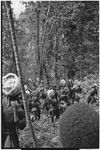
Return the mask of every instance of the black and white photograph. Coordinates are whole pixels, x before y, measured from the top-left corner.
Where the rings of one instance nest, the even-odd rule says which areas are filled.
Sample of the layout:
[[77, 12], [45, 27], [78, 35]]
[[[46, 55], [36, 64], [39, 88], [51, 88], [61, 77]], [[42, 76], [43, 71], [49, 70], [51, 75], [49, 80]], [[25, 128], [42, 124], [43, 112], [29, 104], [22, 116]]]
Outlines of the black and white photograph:
[[13, 0], [11, 1], [1, 1], [1, 76], [1, 149], [13, 149], [17, 150], [35, 148], [63, 148], [75, 150], [99, 150], [99, 1], [44, 1]]

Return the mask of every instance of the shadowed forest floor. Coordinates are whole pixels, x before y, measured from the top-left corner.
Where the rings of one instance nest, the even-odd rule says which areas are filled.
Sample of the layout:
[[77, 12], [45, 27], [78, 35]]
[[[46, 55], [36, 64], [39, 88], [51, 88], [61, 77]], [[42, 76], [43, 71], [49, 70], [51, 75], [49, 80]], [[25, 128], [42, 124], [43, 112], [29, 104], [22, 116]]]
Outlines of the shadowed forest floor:
[[[62, 147], [61, 142], [60, 144], [59, 133], [59, 129], [58, 131], [59, 126], [58, 124], [59, 120], [58, 120], [53, 123], [51, 122], [50, 117], [48, 114], [41, 114], [41, 117], [39, 121], [35, 121], [33, 125], [34, 131], [35, 129], [35, 133], [38, 143], [38, 147], [48, 147], [53, 148]], [[28, 148], [32, 148], [32, 143], [31, 134], [29, 128], [25, 128], [22, 132], [21, 130], [20, 139], [20, 143], [21, 147]]]

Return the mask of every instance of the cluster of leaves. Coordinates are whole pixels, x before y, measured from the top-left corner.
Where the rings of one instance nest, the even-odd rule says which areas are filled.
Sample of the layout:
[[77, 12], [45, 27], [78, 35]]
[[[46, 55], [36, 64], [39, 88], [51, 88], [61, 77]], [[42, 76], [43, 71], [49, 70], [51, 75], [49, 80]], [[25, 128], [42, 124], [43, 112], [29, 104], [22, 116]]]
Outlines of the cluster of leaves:
[[[84, 77], [83, 82], [82, 80], [81, 85], [83, 90], [82, 97], [82, 101], [86, 101], [88, 96], [89, 96], [91, 89], [91, 87], [95, 84], [97, 84], [98, 96], [97, 94], [98, 101], [99, 99], [99, 79], [98, 75], [94, 74], [96, 75], [90, 74], [88, 76]], [[98, 109], [99, 102], [98, 104], [99, 101], [95, 104], [94, 103], [94, 107], [93, 105], [94, 109]]]

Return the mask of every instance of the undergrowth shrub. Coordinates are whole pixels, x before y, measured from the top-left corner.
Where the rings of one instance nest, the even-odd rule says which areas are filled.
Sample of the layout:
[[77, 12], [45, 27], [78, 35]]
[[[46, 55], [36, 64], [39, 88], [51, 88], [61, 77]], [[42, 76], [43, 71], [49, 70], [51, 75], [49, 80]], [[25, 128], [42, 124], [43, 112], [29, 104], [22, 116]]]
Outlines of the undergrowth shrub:
[[74, 104], [67, 108], [65, 112], [60, 119], [59, 128], [61, 142], [63, 146], [63, 147], [68, 148], [98, 148], [99, 146], [99, 115], [94, 109], [90, 107], [85, 103], [76, 103], [78, 104]]

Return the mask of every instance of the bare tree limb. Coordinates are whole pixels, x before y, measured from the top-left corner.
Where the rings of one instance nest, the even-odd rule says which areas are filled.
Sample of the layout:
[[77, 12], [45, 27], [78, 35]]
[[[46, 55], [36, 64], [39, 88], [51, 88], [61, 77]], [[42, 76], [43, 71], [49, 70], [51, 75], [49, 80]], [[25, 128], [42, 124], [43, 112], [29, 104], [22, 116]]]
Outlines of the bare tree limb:
[[47, 18], [48, 17], [50, 10], [50, 0], [49, 3], [47, 14]]

